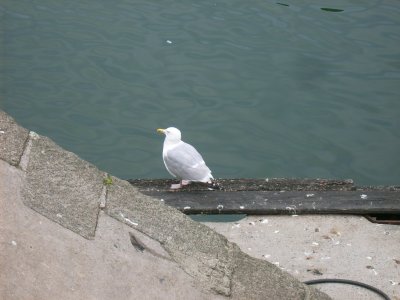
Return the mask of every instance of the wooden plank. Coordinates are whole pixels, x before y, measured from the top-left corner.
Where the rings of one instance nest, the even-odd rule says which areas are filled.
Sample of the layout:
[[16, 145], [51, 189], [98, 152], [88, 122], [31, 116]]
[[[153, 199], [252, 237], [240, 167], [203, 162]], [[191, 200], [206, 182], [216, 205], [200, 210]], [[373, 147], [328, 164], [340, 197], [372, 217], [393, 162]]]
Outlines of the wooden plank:
[[400, 214], [400, 189], [396, 187], [372, 187], [358, 188], [354, 186], [352, 181], [344, 181], [314, 180], [276, 179], [265, 181], [246, 179], [223, 181], [222, 190], [208, 190], [208, 186], [200, 185], [194, 185], [176, 192], [168, 191], [169, 184], [173, 181], [159, 180], [131, 180], [130, 182], [142, 192], [155, 198], [188, 214], [249, 214], [254, 215], [277, 214], [358, 214], [362, 215], [369, 214]]
[[[300, 190], [312, 190], [316, 191], [333, 190], [351, 190], [355, 189], [354, 184], [352, 179], [342, 180], [314, 179], [306, 179], [268, 178], [266, 179], [217, 179], [216, 182], [220, 189], [226, 191], [278, 191], [285, 190], [289, 191]], [[162, 190], [167, 191], [172, 183], [177, 183], [177, 180], [163, 179], [130, 179], [129, 182], [140, 189], [149, 191], [152, 190]], [[192, 183], [189, 185], [184, 187], [181, 191], [195, 191], [208, 190], [209, 186], [207, 184], [197, 183]]]

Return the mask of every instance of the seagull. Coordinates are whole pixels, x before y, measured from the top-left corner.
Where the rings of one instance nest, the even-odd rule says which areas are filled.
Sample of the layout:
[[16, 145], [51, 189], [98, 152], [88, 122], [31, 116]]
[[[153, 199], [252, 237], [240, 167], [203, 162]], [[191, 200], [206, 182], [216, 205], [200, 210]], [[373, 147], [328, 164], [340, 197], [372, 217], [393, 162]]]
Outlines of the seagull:
[[181, 138], [181, 134], [180, 130], [174, 127], [170, 127], [165, 129], [157, 129], [157, 132], [165, 134], [165, 138], [163, 146], [163, 161], [168, 172], [173, 176], [180, 179], [180, 184], [171, 184], [171, 189], [178, 189], [193, 182], [212, 183], [213, 177], [210, 170], [207, 166], [204, 160], [198, 151], [191, 145], [182, 141]]

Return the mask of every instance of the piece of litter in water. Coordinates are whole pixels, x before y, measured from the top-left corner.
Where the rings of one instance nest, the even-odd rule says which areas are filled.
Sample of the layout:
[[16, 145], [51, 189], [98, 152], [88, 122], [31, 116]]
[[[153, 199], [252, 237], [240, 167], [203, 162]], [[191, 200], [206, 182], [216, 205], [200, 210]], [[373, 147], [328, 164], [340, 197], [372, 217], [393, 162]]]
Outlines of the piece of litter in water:
[[390, 280], [388, 281], [392, 284], [390, 285], [399, 285], [400, 283], [398, 282], [392, 281], [394, 280]]
[[192, 207], [188, 206], [186, 206], [182, 209], [187, 210], [191, 208]]
[[361, 194], [360, 197], [362, 199], [366, 199], [369, 197], [365, 194]]
[[297, 217], [300, 216], [296, 214], [292, 214], [291, 217]]
[[240, 209], [244, 209], [244, 206], [240, 206]]
[[306, 194], [306, 196], [307, 198], [312, 197], [315, 195], [312, 193], [308, 194]]
[[366, 259], [371, 260], [372, 260], [372, 257], [368, 256], [367, 255]]
[[160, 199], [161, 202], [164, 202], [164, 199]]
[[222, 210], [224, 206], [220, 204], [217, 206], [218, 211], [219, 210]]
[[312, 245], [317, 246], [320, 244], [316, 242], [312, 242]]
[[268, 222], [268, 219], [262, 219], [261, 218], [260, 223], [265, 224], [269, 223]]
[[17, 242], [13, 240], [12, 242], [11, 240], [11, 244], [14, 246], [18, 245], [17, 244]]
[[276, 234], [280, 232], [279, 230], [275, 230], [274, 233]]
[[166, 40], [166, 43], [171, 44], [172, 44], [172, 41], [170, 40]]
[[240, 223], [236, 223], [231, 227], [234, 228], [239, 228], [240, 227]]

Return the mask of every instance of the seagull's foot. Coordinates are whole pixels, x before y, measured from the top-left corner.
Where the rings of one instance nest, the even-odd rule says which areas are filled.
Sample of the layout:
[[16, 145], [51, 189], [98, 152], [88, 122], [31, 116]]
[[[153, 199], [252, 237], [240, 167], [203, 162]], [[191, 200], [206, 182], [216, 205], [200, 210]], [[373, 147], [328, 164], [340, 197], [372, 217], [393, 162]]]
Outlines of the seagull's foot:
[[170, 187], [171, 190], [177, 190], [181, 188], [182, 186], [182, 184], [180, 183], [176, 184], [172, 184]]
[[182, 180], [181, 182], [181, 186], [184, 186], [189, 184], [192, 182], [189, 180]]
[[185, 186], [189, 185], [192, 182], [188, 180], [181, 180], [180, 183], [176, 184], [172, 184], [170, 187], [170, 190], [174, 190], [175, 191], [180, 189]]

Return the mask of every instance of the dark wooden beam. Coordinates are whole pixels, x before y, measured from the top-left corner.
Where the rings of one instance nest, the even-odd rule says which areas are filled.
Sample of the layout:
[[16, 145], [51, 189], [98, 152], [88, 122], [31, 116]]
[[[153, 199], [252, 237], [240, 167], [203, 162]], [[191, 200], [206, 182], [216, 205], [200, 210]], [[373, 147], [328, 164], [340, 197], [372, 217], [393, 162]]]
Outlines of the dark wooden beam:
[[138, 180], [127, 180], [143, 193], [153, 197], [188, 214], [249, 214], [254, 215], [277, 214], [358, 214], [362, 215], [369, 214], [400, 214], [400, 187], [356, 187], [352, 180], [301, 179], [218, 179], [219, 188], [197, 183], [185, 187], [178, 191], [170, 191], [168, 186], [176, 181], [160, 179], [144, 180]]

